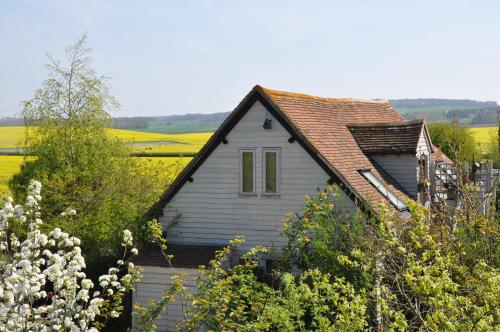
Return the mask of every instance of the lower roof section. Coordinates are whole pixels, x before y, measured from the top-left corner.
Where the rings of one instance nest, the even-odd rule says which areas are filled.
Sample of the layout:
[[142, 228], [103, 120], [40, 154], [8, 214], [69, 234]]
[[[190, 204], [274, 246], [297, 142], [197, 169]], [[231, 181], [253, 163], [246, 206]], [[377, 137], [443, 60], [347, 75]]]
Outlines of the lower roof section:
[[417, 120], [415, 121], [404, 121], [393, 123], [371, 123], [365, 124], [361, 123], [348, 125], [349, 129], [362, 151], [366, 154], [403, 154], [407, 153], [412, 154], [416, 154], [420, 136], [424, 125], [424, 120]]
[[173, 267], [176, 268], [197, 268], [201, 265], [208, 265], [212, 259], [214, 259], [217, 251], [221, 250], [223, 246], [194, 245], [174, 244], [168, 244], [166, 252], [167, 255], [172, 255], [174, 259], [171, 259], [170, 264], [162, 254], [160, 247], [155, 243], [151, 243], [143, 248], [134, 260], [135, 264], [143, 266]]

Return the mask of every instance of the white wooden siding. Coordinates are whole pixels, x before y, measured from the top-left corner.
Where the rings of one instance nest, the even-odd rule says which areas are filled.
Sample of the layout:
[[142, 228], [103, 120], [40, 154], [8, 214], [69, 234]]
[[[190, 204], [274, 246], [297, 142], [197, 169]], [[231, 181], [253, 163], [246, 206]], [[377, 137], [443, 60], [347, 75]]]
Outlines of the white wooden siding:
[[407, 191], [411, 198], [416, 199], [418, 186], [417, 176], [418, 170], [418, 160], [416, 156], [411, 154], [385, 154], [383, 155], [375, 155], [371, 156], [375, 162], [381, 166], [385, 171]]
[[425, 155], [429, 156], [431, 150], [430, 143], [427, 138], [425, 132], [425, 128], [422, 128], [417, 147], [417, 156], [419, 157], [424, 154]]
[[[429, 156], [431, 150], [430, 143], [425, 134], [424, 128], [422, 128], [417, 146], [417, 151], [416, 155], [408, 154], [393, 154], [375, 155], [371, 156], [376, 163], [378, 164], [395, 180], [407, 191], [411, 198], [417, 199], [417, 195], [419, 178], [419, 171], [418, 160], [423, 155]], [[429, 168], [426, 173], [429, 174]]]
[[[143, 278], [140, 282], [136, 284], [136, 289], [133, 295], [133, 300], [134, 304], [147, 305], [150, 300], [159, 300], [162, 292], [169, 288], [172, 283], [171, 276], [178, 274], [185, 274], [186, 286], [187, 291], [191, 292], [195, 292], [195, 280], [198, 275], [198, 269], [174, 268], [168, 268], [149, 266], [145, 266], [142, 274]], [[175, 331], [176, 323], [183, 320], [182, 307], [178, 297], [175, 302], [168, 305], [166, 310], [156, 322], [158, 332]], [[133, 318], [133, 328], [137, 328], [137, 318]]]
[[[317, 187], [324, 188], [329, 178], [326, 173], [297, 142], [289, 143], [290, 134], [273, 117], [271, 130], [265, 130], [262, 126], [266, 117], [266, 109], [260, 102], [256, 102], [226, 137], [228, 144], [220, 144], [193, 175], [194, 182], [186, 182], [164, 210], [164, 216], [159, 219], [167, 226], [174, 216], [180, 212], [178, 222], [169, 229], [167, 240], [173, 243], [208, 244], [225, 245], [237, 235], [245, 235], [246, 242], [241, 249], [246, 250], [256, 245], [273, 246], [283, 246], [285, 239], [279, 235], [282, 231], [281, 224], [283, 219], [288, 213], [300, 211], [304, 204], [304, 195], [315, 195]], [[281, 153], [280, 177], [280, 196], [263, 196], [263, 161], [262, 148], [279, 148]], [[239, 195], [240, 172], [239, 151], [245, 148], [252, 148], [256, 150], [256, 171], [255, 175], [256, 195], [248, 196]], [[355, 210], [354, 203], [342, 192], [342, 205], [351, 212]]]

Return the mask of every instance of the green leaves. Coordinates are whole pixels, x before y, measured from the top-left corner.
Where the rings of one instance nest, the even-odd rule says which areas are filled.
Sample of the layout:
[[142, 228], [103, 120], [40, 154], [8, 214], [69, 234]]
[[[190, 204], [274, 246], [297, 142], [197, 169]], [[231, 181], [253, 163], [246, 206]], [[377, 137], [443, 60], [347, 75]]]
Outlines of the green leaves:
[[433, 144], [439, 147], [442, 151], [444, 153], [455, 161], [460, 162], [470, 162], [481, 159], [481, 152], [477, 149], [474, 138], [469, 129], [458, 124], [450, 123], [435, 123], [428, 126]]
[[[402, 218], [381, 207], [377, 221], [346, 216], [338, 207], [335, 188], [330, 188], [307, 200], [302, 215], [289, 216], [284, 222], [284, 233], [288, 238], [288, 243], [282, 254], [279, 270], [271, 271], [273, 283], [266, 283], [261, 277], [261, 268], [268, 255], [263, 248], [258, 247], [241, 256], [236, 247], [244, 240], [238, 237], [217, 255], [208, 267], [201, 268], [195, 294], [188, 294], [183, 286], [176, 289], [189, 307], [185, 313], [186, 321], [178, 326], [179, 330], [196, 331], [203, 325], [210, 331], [364, 331], [368, 330], [389, 331], [495, 331], [500, 323], [500, 275], [498, 267], [498, 248], [499, 220], [479, 216], [475, 219], [465, 218], [459, 213], [443, 215], [425, 209], [416, 203], [408, 201], [411, 217]], [[164, 303], [173, 299], [168, 291], [163, 298]]]
[[302, 215], [289, 216], [284, 222], [284, 234], [288, 239], [288, 243], [284, 253], [284, 259], [289, 266], [295, 265], [303, 269], [311, 269], [318, 268], [323, 272], [333, 275], [340, 275], [362, 288], [369, 284], [372, 277], [359, 259], [363, 251], [368, 248], [371, 238], [367, 235], [371, 230], [367, 226], [368, 222], [360, 215], [350, 216], [342, 209], [339, 197], [341, 194], [336, 187], [329, 187], [325, 191], [319, 192], [316, 198], [306, 198], [306, 203]]

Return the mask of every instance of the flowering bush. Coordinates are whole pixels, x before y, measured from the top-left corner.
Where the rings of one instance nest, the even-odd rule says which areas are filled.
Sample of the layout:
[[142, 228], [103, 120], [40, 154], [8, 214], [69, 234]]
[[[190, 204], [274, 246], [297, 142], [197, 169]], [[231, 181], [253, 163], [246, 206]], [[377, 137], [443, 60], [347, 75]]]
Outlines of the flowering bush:
[[[110, 268], [107, 274], [100, 276], [98, 287], [81, 271], [86, 267], [84, 258], [81, 253], [80, 240], [57, 228], [45, 234], [41, 230], [42, 221], [39, 208], [41, 185], [38, 181], [30, 181], [25, 206], [15, 205], [9, 197], [0, 211], [0, 331], [97, 331], [105, 318], [118, 317], [123, 296], [139, 278], [139, 271], [126, 260], [138, 250], [132, 247], [132, 234], [127, 229], [123, 233], [124, 254], [117, 267]], [[69, 209], [61, 215], [68, 218], [73, 218], [77, 211]]]

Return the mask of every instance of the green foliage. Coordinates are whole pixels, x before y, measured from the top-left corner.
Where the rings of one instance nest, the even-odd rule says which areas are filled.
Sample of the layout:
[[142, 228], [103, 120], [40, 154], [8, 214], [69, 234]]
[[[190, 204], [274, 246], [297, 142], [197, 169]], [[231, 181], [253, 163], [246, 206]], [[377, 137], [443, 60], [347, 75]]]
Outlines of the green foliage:
[[298, 279], [289, 273], [285, 273], [282, 277], [282, 284], [279, 291], [270, 299], [262, 316], [259, 320], [261, 323], [258, 330], [313, 331], [363, 331], [368, 328], [367, 313], [367, 304], [365, 294], [356, 290], [352, 285], [343, 278], [332, 278], [329, 274], [325, 274], [316, 269], [305, 271]]
[[154, 322], [171, 302], [180, 301], [189, 308], [184, 313], [186, 320], [177, 327], [183, 331], [197, 331], [201, 325], [210, 331], [268, 331], [272, 330], [287, 331], [364, 331], [368, 325], [366, 318], [366, 303], [362, 294], [357, 293], [355, 289], [342, 278], [332, 278], [316, 269], [308, 271], [298, 278], [289, 273], [282, 274], [280, 287], [274, 288], [260, 281], [255, 272], [259, 265], [261, 257], [266, 253], [265, 249], [258, 247], [242, 255], [240, 264], [230, 267], [229, 258], [238, 244], [244, 241], [238, 237], [226, 248], [219, 252], [208, 268], [201, 267], [196, 286], [197, 294], [188, 293], [181, 275], [174, 276], [171, 285], [162, 295], [160, 299], [149, 303], [146, 307], [136, 307], [139, 320], [138, 329], [142, 331], [155, 331], [156, 327]]
[[[499, 314], [500, 274], [498, 268], [498, 262], [492, 261], [490, 266], [485, 260], [488, 250], [498, 251], [498, 220], [489, 219], [487, 227], [480, 227], [485, 239], [496, 237], [496, 245], [478, 243], [474, 229], [479, 226], [475, 223], [463, 223], [460, 216], [454, 218], [453, 229], [440, 226], [435, 228], [431, 214], [413, 202], [409, 202], [412, 218], [401, 220], [381, 214], [380, 219], [380, 236], [382, 240], [380, 251], [383, 255], [379, 258], [380, 266], [377, 271], [380, 277], [377, 289], [381, 295], [379, 299], [383, 308], [382, 313], [386, 312], [394, 316], [404, 317], [405, 323], [410, 330], [451, 331], [470, 331], [474, 330], [493, 331], [499, 322]], [[463, 251], [469, 245], [471, 240], [478, 246], [483, 246], [482, 250]], [[452, 236], [444, 236], [451, 232]]]
[[495, 133], [491, 135], [491, 138], [486, 150], [486, 155], [485, 157], [489, 160], [493, 161], [494, 165], [494, 167], [499, 168], [500, 168], [500, 155], [499, 140], [498, 131], [495, 132]]
[[477, 148], [474, 138], [469, 129], [458, 124], [450, 123], [436, 123], [428, 126], [433, 144], [440, 148], [443, 152], [453, 160], [457, 162], [470, 162], [481, 159], [481, 153]]
[[[143, 219], [146, 209], [152, 204], [166, 184], [168, 174], [155, 167], [143, 167], [136, 159], [128, 157], [130, 151], [119, 139], [111, 137], [106, 131], [110, 118], [105, 109], [116, 107], [117, 103], [110, 93], [104, 77], [96, 75], [90, 67], [89, 49], [85, 45], [85, 35], [76, 44], [67, 49], [68, 68], [51, 58], [48, 66], [49, 77], [36, 92], [32, 99], [24, 103], [23, 113], [26, 124], [26, 155], [35, 155], [37, 158], [26, 158], [19, 173], [8, 183], [17, 199], [22, 199], [23, 190], [32, 178], [40, 179], [45, 189], [45, 195], [41, 206], [44, 216], [50, 221], [49, 228], [58, 227], [82, 239], [91, 274], [99, 273], [120, 250], [120, 233], [126, 227], [138, 236], [139, 244], [147, 232], [147, 227]], [[76, 210], [77, 214], [70, 223], [60, 215], [68, 208]]]
[[[237, 245], [243, 241], [239, 237], [218, 254], [208, 267], [201, 267], [196, 285], [196, 295], [188, 292], [181, 275], [175, 277], [171, 287], [165, 291], [162, 298], [140, 309], [139, 313], [144, 330], [153, 331], [150, 327], [172, 301], [181, 301], [185, 308], [185, 321], [178, 326], [178, 330], [197, 331], [201, 325], [212, 331], [407, 331], [496, 331], [500, 321], [499, 220], [470, 213], [478, 208], [464, 205], [453, 214], [438, 206], [429, 211], [409, 200], [410, 216], [402, 216], [381, 206], [376, 221], [348, 218], [335, 203], [337, 189], [329, 188], [314, 198], [308, 198], [302, 215], [292, 216], [285, 220], [285, 235], [290, 239], [283, 253], [284, 264], [279, 271], [273, 271], [273, 284], [266, 283], [259, 277], [263, 259], [269, 256], [265, 249], [258, 247], [240, 257], [239, 264], [231, 265], [231, 257], [238, 254]], [[154, 233], [160, 236], [162, 232], [158, 224], [153, 222]]]
[[337, 187], [330, 187], [323, 191], [319, 192], [317, 198], [307, 198], [305, 206], [301, 215], [293, 215], [286, 218], [283, 224], [284, 228], [284, 233], [288, 241], [283, 257], [289, 268], [294, 265], [304, 270], [317, 268], [323, 272], [335, 276], [344, 276], [350, 282], [362, 288], [368, 286], [372, 281], [373, 277], [371, 273], [362, 269], [355, 263], [347, 264], [345, 257], [367, 250], [370, 246], [373, 237], [367, 233], [372, 229], [366, 225], [372, 221], [367, 221], [364, 215], [359, 213], [351, 217], [343, 208], [339, 199], [341, 193]]
[[268, 298], [272, 296], [273, 290], [267, 285], [258, 281], [255, 271], [259, 264], [258, 256], [266, 251], [262, 248], [257, 247], [242, 256], [241, 263], [231, 268], [227, 269], [229, 255], [242, 240], [237, 238], [226, 248], [219, 252], [208, 270], [203, 268], [200, 271], [200, 278], [197, 284], [198, 294], [193, 296], [191, 300], [193, 304], [188, 310], [185, 325], [186, 330], [196, 331], [202, 323], [210, 330], [236, 330], [249, 331], [258, 329], [256, 324], [259, 316], [265, 308]]

